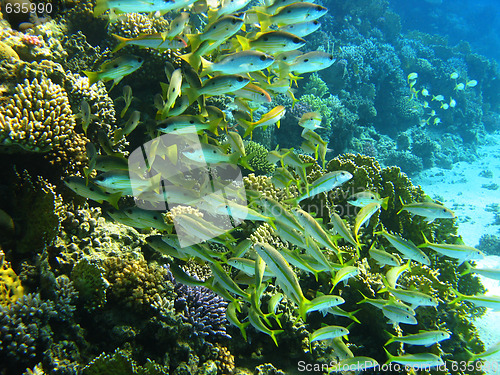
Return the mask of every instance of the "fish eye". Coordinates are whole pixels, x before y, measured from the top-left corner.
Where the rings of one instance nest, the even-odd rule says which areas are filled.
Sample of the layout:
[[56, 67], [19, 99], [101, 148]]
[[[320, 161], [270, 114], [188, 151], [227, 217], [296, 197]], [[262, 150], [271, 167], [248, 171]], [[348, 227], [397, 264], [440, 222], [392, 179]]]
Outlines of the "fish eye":
[[263, 38], [264, 41], [268, 41], [269, 39], [267, 36]]
[[243, 81], [243, 77], [239, 76], [238, 75], [237, 80], [238, 82], [242, 82]]
[[319, 23], [319, 21], [315, 20], [313, 22], [314, 25], [318, 25]]
[[267, 58], [265, 55], [261, 55], [260, 59], [261, 61], [265, 61]]
[[283, 56], [283, 60], [286, 60], [287, 59], [286, 55], [284, 58]]
[[443, 212], [446, 212], [446, 209], [443, 209]]
[[139, 63], [143, 61], [143, 59], [139, 57], [137, 60]]
[[265, 96], [264, 93], [259, 94], [262, 96]]
[[302, 41], [297, 37], [293, 39], [293, 43], [298, 44]]
[[308, 62], [309, 60], [310, 59], [305, 59], [304, 62]]
[[95, 189], [92, 187], [89, 188], [90, 191], [94, 191]]
[[132, 210], [130, 209], [125, 210], [128, 212], [126, 213], [132, 213]]
[[116, 68], [120, 67], [119, 66], [116, 62], [113, 67]]
[[157, 220], [159, 218], [157, 216], [153, 216], [153, 219]]
[[289, 8], [287, 11], [288, 14], [292, 12], [291, 11]]
[[238, 22], [237, 19], [233, 19], [232, 22], [234, 24], [236, 24]]
[[316, 8], [316, 10], [320, 11], [324, 8], [323, 7], [318, 5]]
[[190, 124], [194, 124], [194, 120], [190, 120], [189, 122]]

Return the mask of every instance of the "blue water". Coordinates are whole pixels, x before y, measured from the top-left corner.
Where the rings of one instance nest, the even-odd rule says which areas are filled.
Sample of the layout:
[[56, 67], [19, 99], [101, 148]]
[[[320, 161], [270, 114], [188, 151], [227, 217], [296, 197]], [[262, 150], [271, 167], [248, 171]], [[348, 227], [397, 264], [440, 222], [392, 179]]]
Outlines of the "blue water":
[[412, 30], [416, 30], [432, 34], [447, 35], [450, 45], [455, 45], [462, 40], [467, 41], [475, 52], [500, 61], [500, 1], [496, 0], [442, 0], [442, 4], [434, 4], [437, 0], [389, 0], [390, 4], [394, 11], [400, 15], [404, 33]]

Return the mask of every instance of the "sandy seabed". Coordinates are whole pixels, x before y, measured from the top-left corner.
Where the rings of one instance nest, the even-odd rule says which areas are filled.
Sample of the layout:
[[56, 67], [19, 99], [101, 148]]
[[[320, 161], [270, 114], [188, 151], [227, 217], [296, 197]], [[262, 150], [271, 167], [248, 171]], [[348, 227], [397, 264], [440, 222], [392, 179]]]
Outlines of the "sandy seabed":
[[[495, 215], [492, 209], [494, 204], [500, 205], [500, 132], [495, 134], [488, 135], [483, 145], [478, 148], [476, 159], [469, 162], [460, 162], [453, 165], [452, 169], [446, 169], [435, 167], [422, 172], [417, 178], [413, 178], [413, 182], [420, 185], [431, 198], [439, 200], [456, 213], [459, 226], [459, 233], [467, 245], [477, 246], [481, 237], [485, 234], [491, 234], [500, 236], [500, 225], [494, 224]], [[500, 311], [494, 311], [489, 308], [485, 315], [475, 322], [487, 349], [500, 341]], [[500, 352], [485, 361], [483, 368], [488, 375], [500, 374]], [[488, 256], [476, 263], [478, 268], [493, 268], [500, 269], [500, 256]], [[481, 277], [483, 283], [487, 289], [487, 294], [500, 295], [500, 281]], [[498, 185], [496, 190], [494, 184]]]

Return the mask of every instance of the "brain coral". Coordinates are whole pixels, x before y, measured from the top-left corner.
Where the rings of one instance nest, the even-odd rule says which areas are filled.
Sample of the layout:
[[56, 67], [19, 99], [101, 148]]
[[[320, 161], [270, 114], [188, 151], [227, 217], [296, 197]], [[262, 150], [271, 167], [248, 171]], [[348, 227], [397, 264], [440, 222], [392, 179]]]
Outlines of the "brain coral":
[[42, 78], [40, 81], [36, 78], [30, 82], [26, 79], [23, 84], [19, 84], [15, 87], [13, 95], [0, 105], [0, 144], [8, 149], [19, 148], [32, 152], [45, 152], [63, 145], [69, 139], [74, 127], [75, 123], [67, 96], [63, 88], [50, 80]]

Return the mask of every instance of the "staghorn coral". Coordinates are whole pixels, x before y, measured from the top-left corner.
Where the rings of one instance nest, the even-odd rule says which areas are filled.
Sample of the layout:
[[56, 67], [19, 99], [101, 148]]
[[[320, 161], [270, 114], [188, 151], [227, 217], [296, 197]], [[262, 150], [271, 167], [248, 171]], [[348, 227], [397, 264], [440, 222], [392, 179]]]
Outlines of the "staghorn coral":
[[296, 185], [292, 185], [289, 189], [289, 196], [285, 190], [276, 188], [272, 182], [270, 177], [264, 176], [257, 176], [252, 173], [243, 178], [244, 183], [246, 189], [257, 191], [264, 195], [280, 201], [298, 196], [298, 190]]
[[49, 79], [43, 79], [39, 80], [36, 78], [31, 82], [26, 79], [22, 85], [18, 84], [15, 88], [12, 98], [3, 103], [0, 112], [0, 143], [3, 148], [9, 150], [20, 148], [30, 152], [45, 152], [55, 148], [62, 148], [66, 147], [75, 126], [75, 123], [66, 93], [62, 87], [54, 83]]
[[11, 267], [9, 262], [5, 260], [5, 255], [0, 248], [0, 305], [8, 308], [20, 298], [24, 295], [24, 289], [22, 286], [19, 278], [15, 272]]

